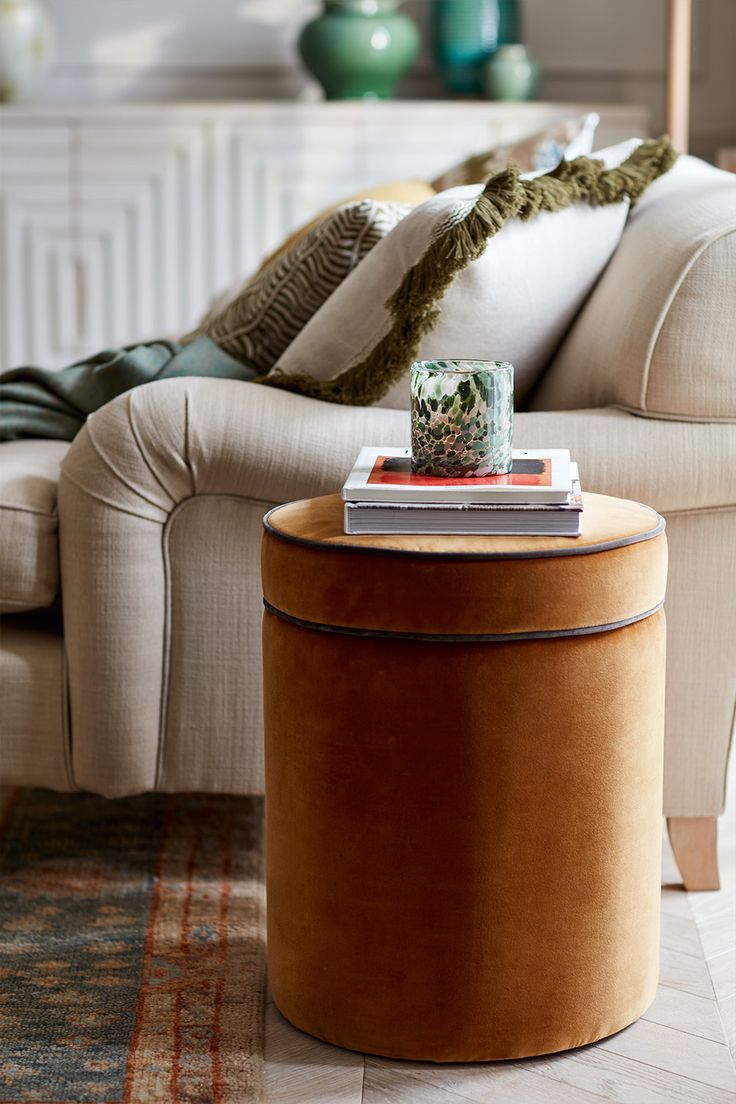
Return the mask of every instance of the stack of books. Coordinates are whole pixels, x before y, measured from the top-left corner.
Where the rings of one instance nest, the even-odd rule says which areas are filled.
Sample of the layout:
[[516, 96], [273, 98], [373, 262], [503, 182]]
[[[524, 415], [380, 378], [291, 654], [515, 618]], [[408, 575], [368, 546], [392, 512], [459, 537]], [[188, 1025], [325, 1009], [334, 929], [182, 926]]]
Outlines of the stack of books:
[[567, 450], [514, 450], [512, 470], [508, 475], [482, 477], [448, 478], [419, 475], [412, 472], [410, 449], [364, 447], [343, 487], [344, 511], [344, 529], [347, 534], [423, 534], [580, 536], [583, 506], [578, 471]]

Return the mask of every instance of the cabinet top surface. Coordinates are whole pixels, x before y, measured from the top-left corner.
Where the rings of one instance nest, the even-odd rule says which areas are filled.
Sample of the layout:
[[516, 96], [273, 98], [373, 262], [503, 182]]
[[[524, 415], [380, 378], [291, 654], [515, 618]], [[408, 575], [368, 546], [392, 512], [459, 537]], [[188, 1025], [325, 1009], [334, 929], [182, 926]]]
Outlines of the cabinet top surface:
[[649, 109], [641, 105], [559, 101], [532, 101], [517, 103], [469, 100], [320, 101], [314, 102], [279, 100], [230, 100], [224, 101], [133, 102], [100, 104], [0, 104], [0, 118], [4, 121], [32, 121], [36, 119], [76, 117], [153, 117], [157, 114], [199, 116], [255, 115], [328, 116], [334, 117], [362, 115], [394, 117], [441, 114], [496, 117], [500, 116], [535, 117], [544, 114], [590, 111], [604, 113], [609, 117], [650, 117]]

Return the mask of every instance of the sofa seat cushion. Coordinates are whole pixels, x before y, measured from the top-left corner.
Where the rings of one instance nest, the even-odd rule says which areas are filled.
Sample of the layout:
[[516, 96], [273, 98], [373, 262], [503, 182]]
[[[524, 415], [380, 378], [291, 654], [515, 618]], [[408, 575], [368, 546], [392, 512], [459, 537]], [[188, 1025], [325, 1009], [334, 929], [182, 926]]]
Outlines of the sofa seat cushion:
[[64, 641], [58, 609], [3, 618], [0, 660], [0, 786], [38, 786], [63, 791], [75, 790], [71, 769], [67, 690], [67, 674]]
[[15, 613], [49, 606], [54, 602], [59, 586], [57, 487], [60, 463], [70, 446], [67, 442], [29, 439], [0, 443], [0, 613]]

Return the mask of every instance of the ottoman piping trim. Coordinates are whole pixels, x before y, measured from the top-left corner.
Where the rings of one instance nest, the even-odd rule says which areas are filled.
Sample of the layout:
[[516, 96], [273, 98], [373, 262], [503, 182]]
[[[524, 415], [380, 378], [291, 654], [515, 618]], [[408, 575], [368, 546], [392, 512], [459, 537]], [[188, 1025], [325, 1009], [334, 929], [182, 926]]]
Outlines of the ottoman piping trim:
[[442, 560], [473, 561], [499, 561], [563, 557], [600, 553], [635, 544], [655, 538], [665, 531], [666, 524], [665, 519], [649, 507], [659, 520], [654, 528], [641, 533], [582, 547], [577, 547], [519, 551], [515, 552], [425, 552], [414, 549], [380, 548], [343, 543], [314, 540], [281, 531], [271, 524], [271, 516], [283, 507], [278, 505], [263, 517], [264, 530], [271, 536], [288, 543], [319, 550]]
[[438, 634], [371, 629], [331, 625], [305, 620], [284, 612], [275, 607], [264, 598], [263, 603], [266, 611], [284, 621], [304, 629], [336, 634], [378, 639], [407, 640], [436, 643], [484, 643], [507, 642], [588, 635], [616, 630], [649, 618], [663, 608], [664, 600], [646, 611], [620, 621], [573, 628], [502, 633], [452, 634]]

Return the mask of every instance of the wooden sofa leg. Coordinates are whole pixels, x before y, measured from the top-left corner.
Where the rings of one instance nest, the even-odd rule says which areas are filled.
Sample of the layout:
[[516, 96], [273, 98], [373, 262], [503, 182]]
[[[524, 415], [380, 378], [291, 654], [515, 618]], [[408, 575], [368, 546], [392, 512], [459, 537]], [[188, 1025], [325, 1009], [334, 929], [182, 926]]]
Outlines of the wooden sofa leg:
[[685, 890], [690, 891], [718, 890], [720, 886], [717, 849], [717, 817], [667, 817], [668, 833], [674, 856], [681, 874]]

